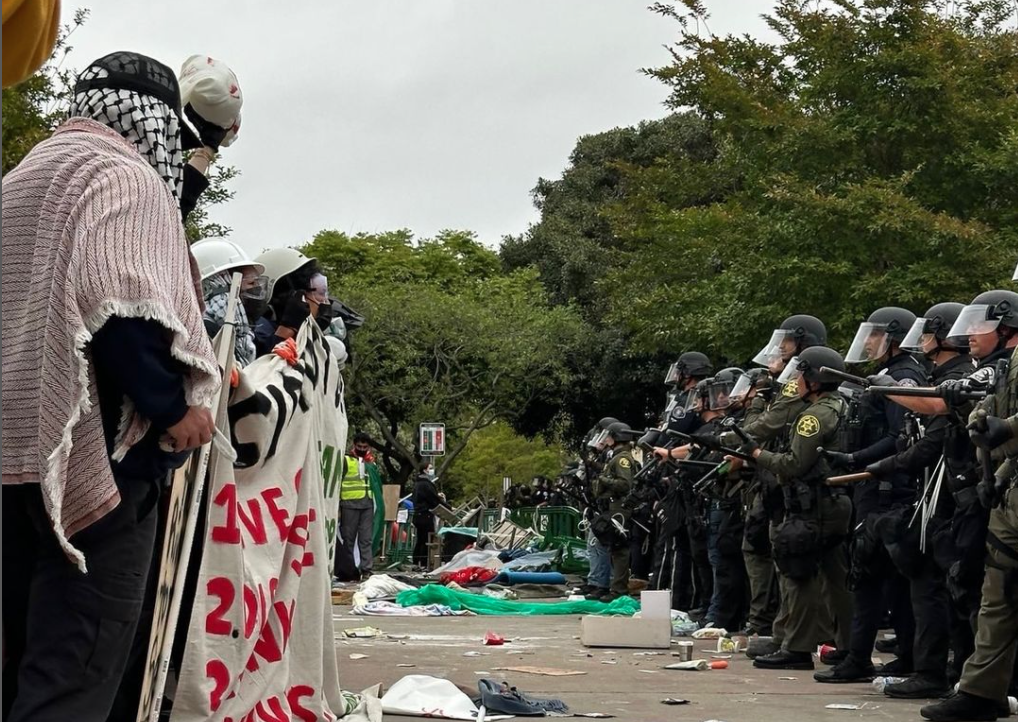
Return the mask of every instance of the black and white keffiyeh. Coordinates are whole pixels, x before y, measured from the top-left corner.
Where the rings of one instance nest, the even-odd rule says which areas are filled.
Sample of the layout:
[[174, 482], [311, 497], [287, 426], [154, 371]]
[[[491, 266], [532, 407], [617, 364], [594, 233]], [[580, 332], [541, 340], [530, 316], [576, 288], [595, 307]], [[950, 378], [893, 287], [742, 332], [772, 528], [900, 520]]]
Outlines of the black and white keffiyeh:
[[[115, 130], [134, 145], [169, 185], [174, 197], [178, 196], [183, 171], [184, 157], [180, 137], [180, 120], [176, 110], [157, 98], [132, 90], [109, 87], [93, 87], [76, 92], [71, 102], [70, 116], [90, 118]], [[100, 67], [91, 67], [80, 75], [80, 80], [95, 80], [106, 77], [107, 71]]]

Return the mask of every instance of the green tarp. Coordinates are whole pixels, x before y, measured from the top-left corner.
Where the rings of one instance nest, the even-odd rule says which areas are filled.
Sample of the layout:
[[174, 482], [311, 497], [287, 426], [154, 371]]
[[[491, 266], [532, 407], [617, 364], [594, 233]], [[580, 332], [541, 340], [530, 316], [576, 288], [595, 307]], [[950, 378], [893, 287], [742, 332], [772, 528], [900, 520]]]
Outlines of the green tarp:
[[480, 615], [521, 616], [595, 614], [631, 616], [641, 609], [638, 601], [628, 596], [621, 597], [610, 603], [594, 601], [569, 601], [546, 603], [504, 600], [450, 589], [440, 585], [430, 584], [420, 589], [404, 591], [398, 594], [396, 601], [403, 607], [433, 604], [446, 605], [456, 611], [467, 610]]

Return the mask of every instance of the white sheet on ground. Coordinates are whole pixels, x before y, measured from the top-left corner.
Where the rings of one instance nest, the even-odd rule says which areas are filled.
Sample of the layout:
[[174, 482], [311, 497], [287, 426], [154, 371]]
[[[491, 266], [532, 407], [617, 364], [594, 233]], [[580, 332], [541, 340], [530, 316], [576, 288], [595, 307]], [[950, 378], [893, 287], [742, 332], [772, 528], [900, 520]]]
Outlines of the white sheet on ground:
[[[401, 715], [461, 720], [476, 720], [478, 713], [478, 709], [470, 698], [450, 681], [426, 675], [409, 675], [402, 678], [391, 687], [382, 698], [382, 709], [385, 714]], [[487, 716], [486, 720], [503, 720], [511, 717], [503, 716]]]

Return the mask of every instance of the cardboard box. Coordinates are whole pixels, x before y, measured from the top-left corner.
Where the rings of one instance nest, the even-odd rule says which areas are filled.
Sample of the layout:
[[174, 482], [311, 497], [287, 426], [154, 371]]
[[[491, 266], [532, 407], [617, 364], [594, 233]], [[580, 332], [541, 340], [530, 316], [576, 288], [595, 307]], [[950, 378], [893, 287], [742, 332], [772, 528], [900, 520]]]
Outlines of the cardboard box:
[[584, 616], [581, 621], [581, 644], [590, 647], [611, 647], [657, 649], [669, 649], [671, 644], [671, 635], [672, 629], [670, 619], [666, 618], [651, 619], [601, 616]]
[[671, 590], [646, 590], [641, 592], [641, 617], [645, 619], [671, 619]]

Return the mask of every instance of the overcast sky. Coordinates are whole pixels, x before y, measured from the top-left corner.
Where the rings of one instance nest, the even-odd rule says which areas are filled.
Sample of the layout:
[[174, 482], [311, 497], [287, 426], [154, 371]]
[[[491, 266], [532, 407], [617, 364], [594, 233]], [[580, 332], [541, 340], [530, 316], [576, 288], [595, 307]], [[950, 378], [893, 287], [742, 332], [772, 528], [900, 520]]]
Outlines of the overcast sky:
[[[109, 51], [125, 49], [146, 53], [178, 69], [187, 56], [199, 52], [227, 62], [237, 74], [245, 97], [241, 137], [222, 156], [244, 174], [232, 184], [236, 199], [213, 211], [213, 218], [234, 228], [232, 238], [254, 253], [271, 246], [299, 245], [323, 228], [367, 232], [407, 228], [424, 238], [444, 228], [473, 229], [486, 244], [496, 245], [503, 235], [521, 233], [536, 217], [529, 193], [539, 177], [558, 178], [578, 136], [663, 116], [666, 88], [638, 70], [667, 63], [665, 46], [676, 38], [675, 23], [647, 11], [648, 0], [293, 0], [289, 2], [197, 0], [153, 3], [134, 0], [85, 0], [92, 12], [85, 26], [74, 34], [68, 66], [78, 68]], [[766, 33], [759, 15], [771, 6], [764, 0], [707, 0], [714, 33]], [[65, 15], [75, 6], [65, 1]]]

